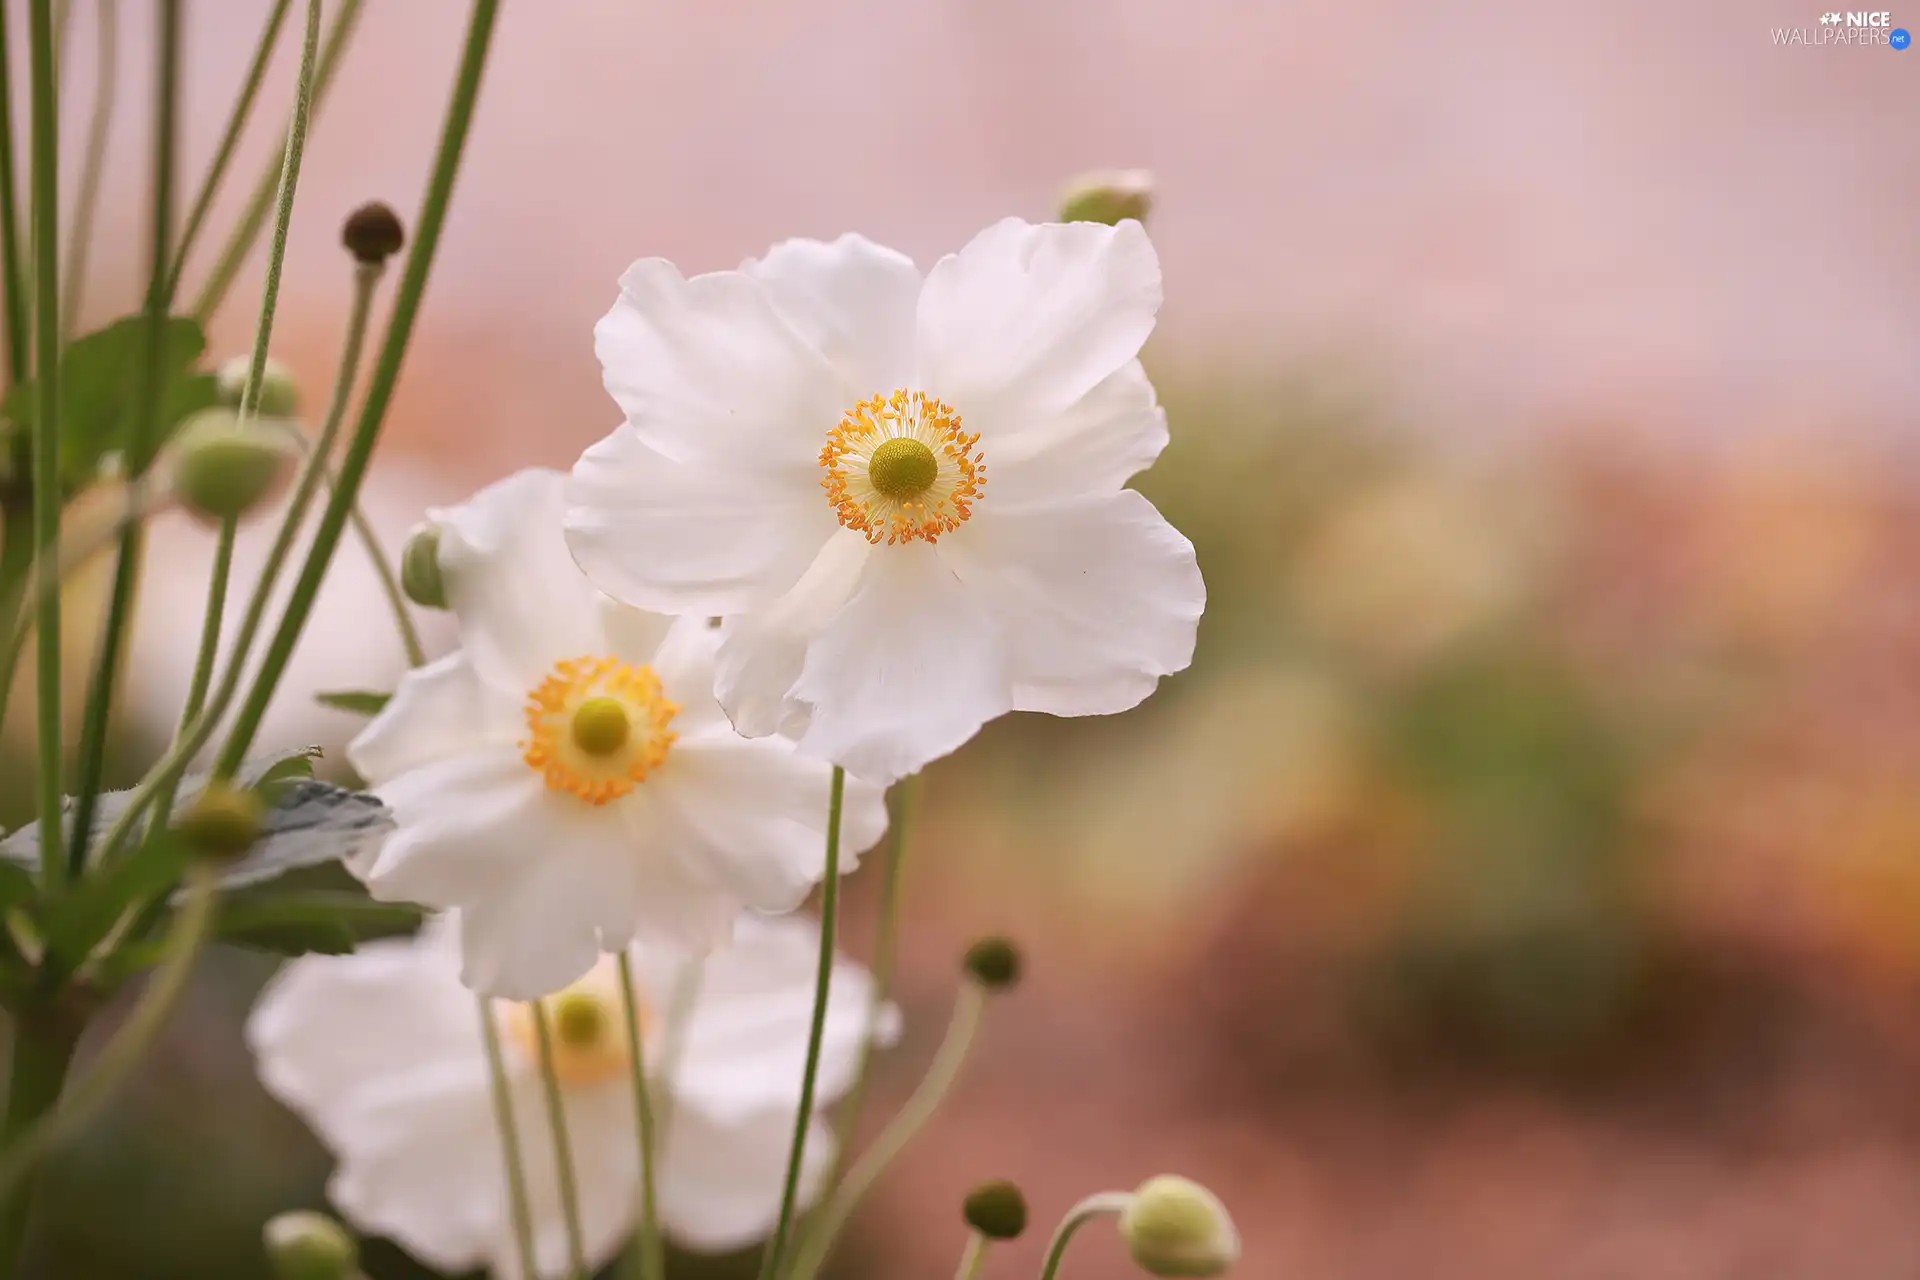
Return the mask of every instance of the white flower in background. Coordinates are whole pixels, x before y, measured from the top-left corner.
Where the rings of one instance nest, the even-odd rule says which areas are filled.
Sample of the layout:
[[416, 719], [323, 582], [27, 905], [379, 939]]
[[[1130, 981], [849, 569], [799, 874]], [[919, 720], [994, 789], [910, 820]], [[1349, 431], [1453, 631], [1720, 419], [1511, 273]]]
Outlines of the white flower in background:
[[614, 597], [648, 609], [728, 616], [717, 668], [717, 697], [743, 734], [788, 733], [807, 751], [885, 784], [959, 747], [987, 721], [1014, 708], [1077, 716], [1125, 711], [1189, 662], [1205, 594], [1192, 547], [1127, 481], [1156, 458], [1168, 439], [1164, 416], [1136, 358], [1162, 301], [1158, 258], [1139, 223], [1031, 225], [1008, 219], [922, 274], [907, 257], [851, 234], [832, 243], [790, 240], [739, 270], [686, 278], [661, 259], [636, 262], [595, 334], [607, 385], [628, 421], [579, 460], [569, 494], [567, 541], [590, 579]]
[[[823, 874], [830, 770], [779, 738], [748, 740], [734, 732], [712, 696], [715, 632], [704, 618], [671, 619], [626, 608], [595, 592], [568, 557], [560, 529], [563, 474], [530, 469], [440, 513], [439, 565], [461, 648], [402, 679], [392, 700], [348, 748], [349, 759], [393, 811], [397, 828], [374, 858], [355, 867], [378, 897], [460, 910], [465, 982], [491, 994], [524, 999], [551, 992], [587, 971], [601, 952], [654, 936], [699, 949], [724, 941], [740, 906], [774, 912], [794, 909]], [[848, 785], [842, 841], [847, 868], [884, 830], [886, 812], [877, 787]]]
[[[459, 982], [455, 922], [439, 919], [413, 940], [372, 943], [351, 956], [302, 958], [281, 971], [247, 1022], [247, 1037], [267, 1089], [306, 1119], [339, 1161], [329, 1192], [339, 1211], [364, 1232], [389, 1236], [436, 1269], [458, 1272], [485, 1265], [501, 1276], [519, 1276], [501, 1147], [475, 999]], [[657, 1203], [665, 1234], [684, 1247], [708, 1252], [741, 1248], [768, 1234], [777, 1217], [809, 1029], [819, 936], [812, 920], [742, 917], [734, 945], [696, 963], [677, 950], [648, 947], [633, 950], [646, 1060], [665, 1133], [656, 1160]], [[639, 1192], [637, 1128], [618, 969], [609, 956], [580, 981], [545, 999], [579, 1190], [584, 1242], [593, 1265], [603, 1264], [636, 1227]], [[530, 1006], [494, 1001], [528, 1188], [541, 1275], [565, 1274], [565, 1233]], [[873, 988], [867, 971], [844, 959], [835, 970], [825, 1029], [817, 1101], [825, 1107], [854, 1082]], [[815, 1121], [801, 1193], [810, 1199], [835, 1147], [828, 1125]], [[897, 1032], [890, 1009], [879, 1028], [888, 1043]], [[656, 1074], [670, 1052], [676, 1060], [669, 1078]], [[691, 1012], [679, 1027], [667, 1022], [682, 1006]]]

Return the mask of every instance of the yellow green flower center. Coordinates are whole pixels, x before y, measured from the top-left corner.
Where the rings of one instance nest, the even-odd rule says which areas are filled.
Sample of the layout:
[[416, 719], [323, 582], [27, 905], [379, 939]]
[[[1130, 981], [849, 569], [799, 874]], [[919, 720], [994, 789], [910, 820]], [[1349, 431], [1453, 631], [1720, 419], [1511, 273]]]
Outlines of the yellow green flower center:
[[828, 433], [818, 461], [824, 473], [821, 483], [841, 525], [862, 533], [870, 543], [932, 542], [964, 523], [985, 485], [984, 456], [976, 450], [979, 435], [964, 433], [959, 414], [943, 402], [920, 391], [901, 389], [856, 403]]
[[[535, 1010], [545, 1019], [556, 1078], [566, 1087], [598, 1084], [628, 1075], [631, 1064], [619, 972], [613, 957], [607, 957], [583, 978], [536, 1002], [495, 1001], [494, 1008], [504, 1039], [531, 1066], [537, 1067], [540, 1052]], [[635, 989], [635, 1011], [643, 1044], [652, 1030], [653, 1012], [645, 991]]]
[[560, 662], [528, 695], [525, 714], [528, 733], [520, 744], [525, 763], [541, 774], [548, 788], [569, 793], [592, 805], [602, 805], [626, 795], [664, 763], [676, 736], [668, 727], [680, 708], [664, 697], [657, 674], [648, 666], [627, 664], [611, 657], [581, 657]]

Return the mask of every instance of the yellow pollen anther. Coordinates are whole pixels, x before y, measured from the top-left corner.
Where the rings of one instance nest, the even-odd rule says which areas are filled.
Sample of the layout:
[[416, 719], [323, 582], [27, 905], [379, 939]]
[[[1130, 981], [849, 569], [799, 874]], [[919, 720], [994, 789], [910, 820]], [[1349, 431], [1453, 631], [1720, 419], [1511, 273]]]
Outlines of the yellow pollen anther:
[[602, 805], [627, 794], [665, 762], [676, 736], [668, 727], [680, 707], [663, 697], [659, 678], [649, 666], [628, 664], [610, 657], [583, 657], [560, 662], [528, 696], [525, 713], [528, 735], [520, 744], [524, 761], [542, 775], [547, 787], [570, 793], [591, 804]]
[[963, 524], [985, 485], [984, 456], [976, 450], [978, 434], [965, 434], [957, 411], [924, 392], [901, 389], [856, 403], [829, 433], [818, 459], [825, 474], [821, 482], [842, 526], [861, 532], [871, 543], [900, 543], [918, 539], [932, 542]]
[[574, 710], [571, 729], [573, 741], [582, 751], [594, 756], [607, 756], [621, 749], [629, 739], [631, 726], [625, 706], [616, 698], [602, 695], [587, 698]]

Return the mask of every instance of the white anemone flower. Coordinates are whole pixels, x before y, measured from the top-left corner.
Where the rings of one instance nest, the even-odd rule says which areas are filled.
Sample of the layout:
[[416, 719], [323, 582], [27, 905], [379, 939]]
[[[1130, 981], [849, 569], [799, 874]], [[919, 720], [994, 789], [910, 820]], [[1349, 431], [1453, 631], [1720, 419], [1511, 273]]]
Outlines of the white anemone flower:
[[567, 540], [588, 576], [609, 595], [644, 608], [727, 616], [716, 696], [745, 735], [787, 732], [807, 751], [884, 785], [959, 747], [987, 721], [1013, 709], [1073, 716], [1123, 712], [1190, 661], [1205, 592], [1192, 545], [1128, 484], [1167, 444], [1165, 416], [1137, 359], [1163, 296], [1158, 258], [1139, 222], [1034, 225], [1007, 219], [921, 273], [907, 257], [851, 234], [831, 243], [791, 240], [736, 270], [685, 278], [667, 261], [641, 260], [623, 275], [619, 299], [595, 329], [606, 384], [627, 422], [576, 464], [567, 515]]
[[[507, 1180], [476, 999], [458, 981], [459, 947], [453, 920], [431, 922], [416, 939], [375, 942], [348, 956], [307, 956], [288, 965], [272, 982], [248, 1020], [247, 1037], [266, 1088], [307, 1121], [339, 1161], [328, 1191], [339, 1211], [364, 1232], [391, 1237], [427, 1264], [452, 1273], [484, 1266], [502, 1277], [519, 1277]], [[698, 962], [673, 948], [641, 947], [632, 952], [651, 1097], [664, 1132], [656, 1156], [657, 1206], [665, 1235], [686, 1248], [716, 1252], [743, 1247], [769, 1234], [778, 1213], [810, 1025], [819, 935], [811, 919], [742, 917], [734, 945]], [[636, 1227], [639, 1198], [638, 1130], [617, 965], [607, 956], [585, 978], [544, 999], [575, 1172], [585, 1250], [595, 1268], [607, 1261]], [[491, 1001], [525, 1173], [540, 1276], [567, 1274], [566, 1231], [530, 1004]], [[867, 971], [844, 959], [836, 965], [825, 1027], [817, 1101], [824, 1107], [852, 1086], [874, 989]], [[800, 1193], [811, 1200], [835, 1147], [829, 1125], [814, 1120]], [[884, 1044], [897, 1035], [897, 1015], [889, 1007], [876, 1027]]]
[[[831, 771], [781, 738], [747, 739], [734, 732], [712, 695], [716, 632], [704, 618], [670, 619], [621, 606], [594, 590], [568, 556], [561, 534], [563, 474], [528, 469], [483, 490], [461, 506], [433, 513], [440, 530], [438, 559], [461, 644], [457, 652], [406, 675], [388, 705], [348, 747], [349, 760], [392, 810], [397, 827], [374, 856], [356, 867], [376, 897], [460, 910], [465, 982], [490, 994], [524, 1000], [549, 993], [586, 972], [600, 954], [652, 936], [701, 950], [724, 942], [741, 906], [774, 913], [795, 909], [823, 874]], [[848, 784], [843, 828], [844, 868], [885, 829], [884, 803], [877, 787]]]

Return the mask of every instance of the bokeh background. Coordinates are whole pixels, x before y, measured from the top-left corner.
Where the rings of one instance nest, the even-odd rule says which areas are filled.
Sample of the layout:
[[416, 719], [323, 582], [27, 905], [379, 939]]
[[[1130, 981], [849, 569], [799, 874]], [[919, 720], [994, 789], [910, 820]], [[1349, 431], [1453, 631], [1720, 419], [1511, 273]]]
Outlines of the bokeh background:
[[[1168, 303], [1147, 357], [1172, 419], [1173, 445], [1139, 484], [1196, 543], [1211, 593], [1194, 665], [1130, 715], [1086, 722], [1011, 716], [928, 773], [908, 871], [901, 999], [909, 1031], [875, 1085], [884, 1111], [912, 1088], [944, 1023], [960, 949], [988, 930], [1021, 940], [1032, 978], [998, 1008], [960, 1091], [860, 1218], [838, 1277], [947, 1275], [964, 1239], [957, 1203], [983, 1177], [1018, 1179], [1040, 1225], [993, 1259], [991, 1275], [1031, 1274], [1049, 1224], [1080, 1195], [1176, 1169], [1213, 1185], [1238, 1214], [1248, 1277], [1880, 1280], [1920, 1272], [1920, 463], [1918, 51], [1777, 46], [1772, 29], [1818, 23], [1801, 0], [1564, 1], [1262, 0], [527, 0], [506, 5], [456, 202], [368, 501], [387, 534], [513, 467], [568, 463], [613, 424], [589, 337], [631, 258], [660, 254], [693, 271], [730, 266], [780, 237], [858, 230], [930, 262], [1000, 215], [1047, 216], [1069, 174], [1104, 164], [1153, 169]], [[259, 1277], [258, 1224], [276, 1210], [322, 1204], [325, 1154], [254, 1082], [238, 1027], [269, 963], [236, 953], [212, 960], [138, 1086], [53, 1168], [34, 1276]], [[465, 15], [451, 0], [373, 0], [309, 147], [275, 347], [319, 406], [350, 292], [338, 221], [365, 198], [416, 205]], [[346, 548], [266, 738], [339, 745], [355, 723], [307, 702], [314, 688], [388, 687], [401, 666], [364, 563]], [[132, 773], [173, 724], [197, 626], [210, 540], [186, 523], [156, 532], [119, 766]], [[121, 89], [88, 317], [128, 313], [139, 291], [150, 14], [123, 0]], [[267, 5], [228, 0], [189, 6], [186, 173], [209, 158]], [[215, 227], [271, 154], [293, 73], [288, 41]], [[75, 2], [66, 96], [76, 137], [95, 75], [93, 2]], [[1090, 1231], [1067, 1264], [1076, 1280], [1133, 1274], [1116, 1242]], [[245, 347], [258, 261], [213, 329], [218, 352]], [[849, 946], [869, 948], [878, 886], [866, 871], [850, 883]], [[371, 1246], [374, 1280], [419, 1275], [395, 1249]], [[745, 1275], [739, 1259], [688, 1267], [685, 1276]]]

